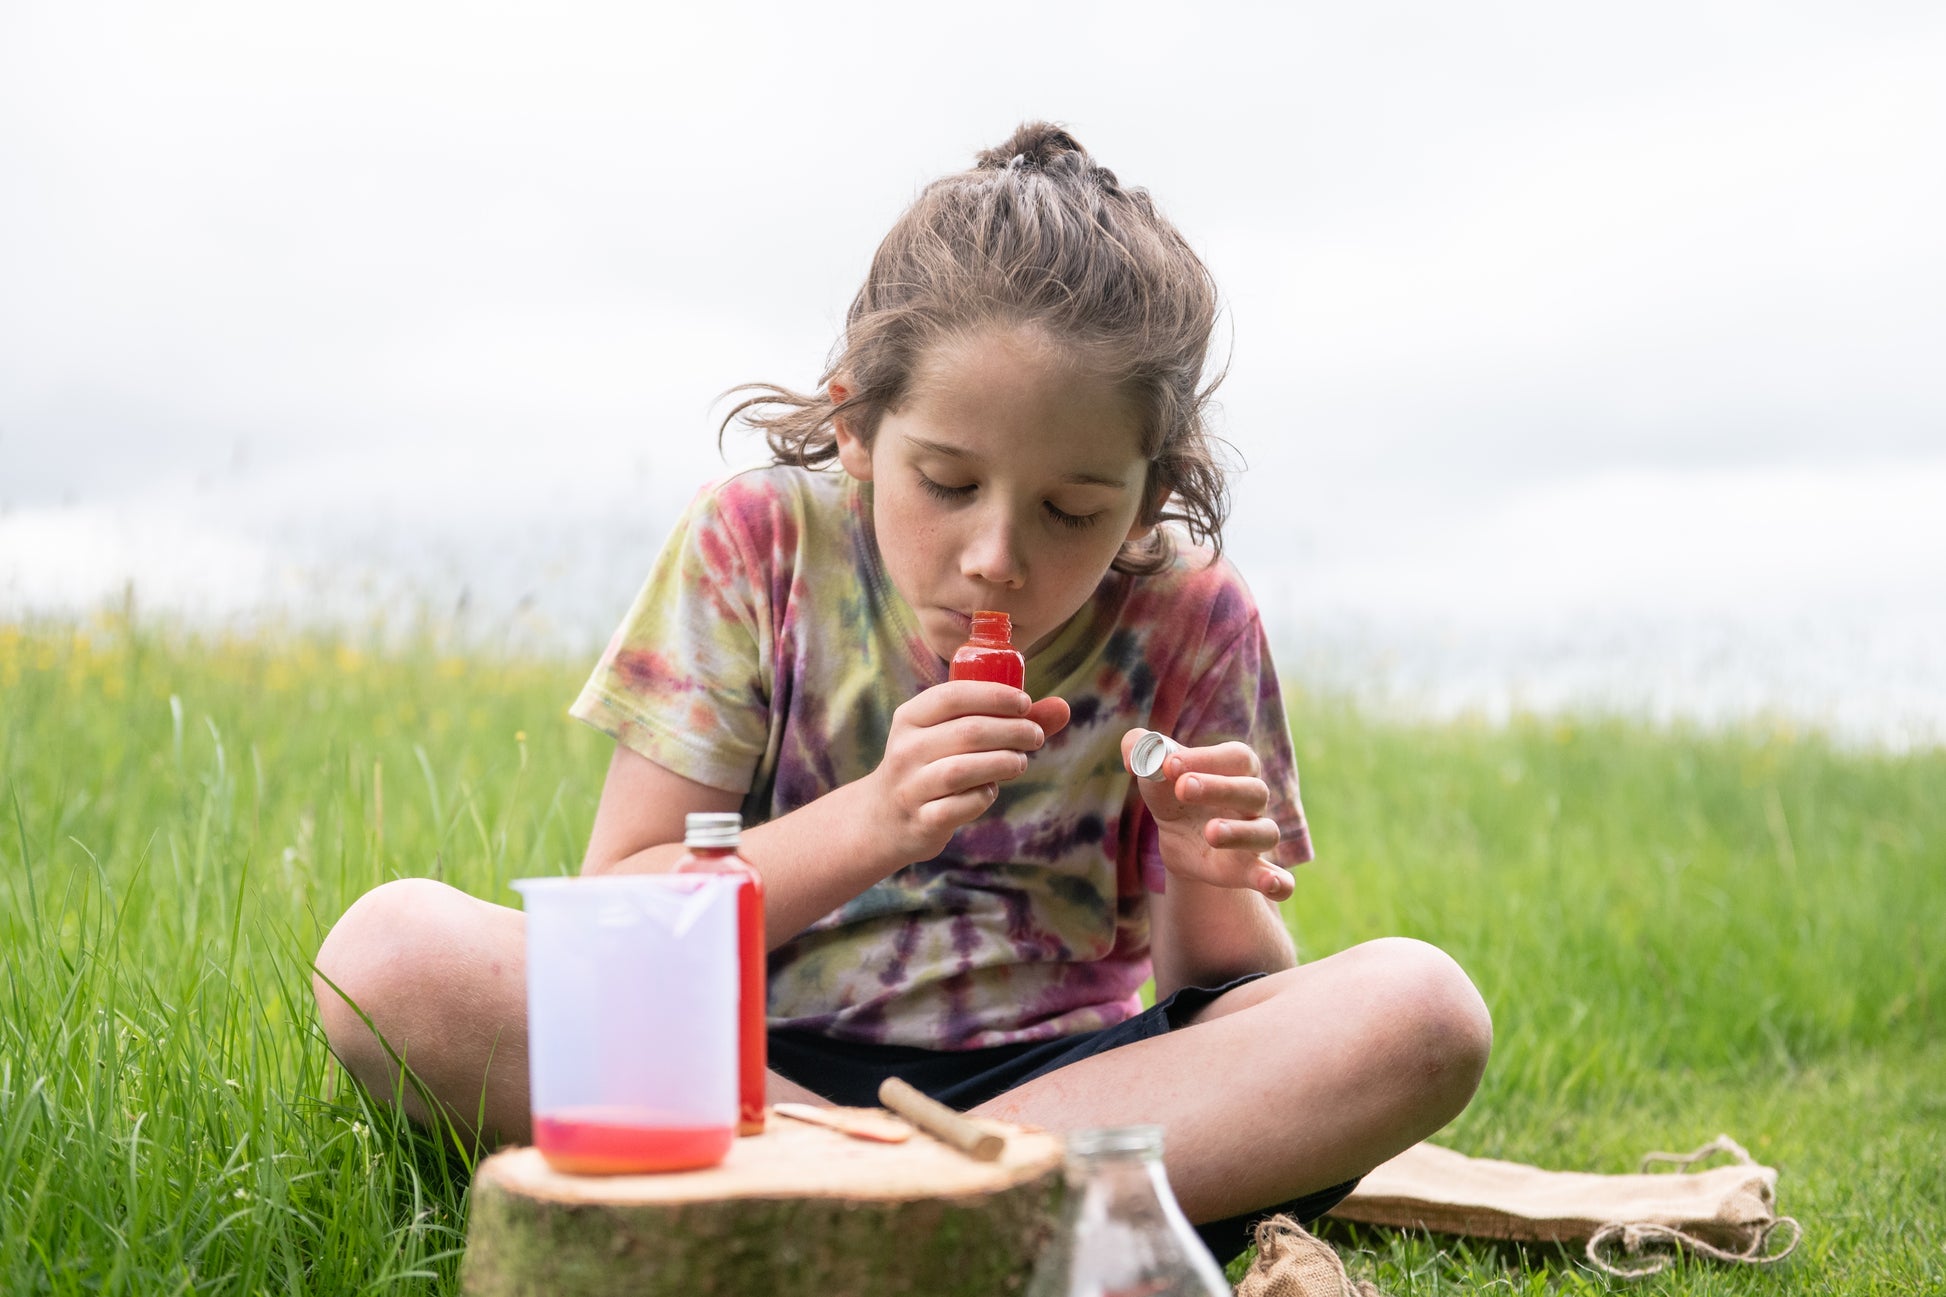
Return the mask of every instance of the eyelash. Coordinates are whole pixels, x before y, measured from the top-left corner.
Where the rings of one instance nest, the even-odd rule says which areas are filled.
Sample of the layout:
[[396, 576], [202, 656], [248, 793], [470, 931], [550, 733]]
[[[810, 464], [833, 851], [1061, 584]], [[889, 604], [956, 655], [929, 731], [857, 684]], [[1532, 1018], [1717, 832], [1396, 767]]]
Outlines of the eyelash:
[[970, 495], [974, 489], [972, 484], [956, 487], [949, 487], [937, 482], [921, 472], [918, 476], [921, 485], [928, 493], [939, 499], [946, 501], [960, 500]]
[[[921, 488], [936, 498], [948, 502], [962, 501], [974, 492], [975, 486], [971, 484], [957, 487], [949, 487], [935, 481], [922, 472], [918, 476]], [[1079, 530], [1094, 526], [1097, 515], [1071, 515], [1059, 509], [1049, 502], [1044, 502], [1044, 507], [1052, 521], [1067, 529]]]

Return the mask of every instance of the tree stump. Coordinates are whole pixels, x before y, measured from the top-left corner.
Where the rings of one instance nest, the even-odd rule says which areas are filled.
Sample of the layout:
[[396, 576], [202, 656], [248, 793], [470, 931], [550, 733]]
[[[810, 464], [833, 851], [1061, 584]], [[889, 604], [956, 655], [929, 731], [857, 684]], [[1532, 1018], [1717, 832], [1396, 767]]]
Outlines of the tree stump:
[[725, 1163], [705, 1171], [590, 1178], [555, 1173], [531, 1147], [500, 1152], [480, 1163], [473, 1180], [462, 1280], [469, 1297], [655, 1297], [664, 1293], [691, 1297], [952, 1297], [1020, 1292], [1057, 1218], [1064, 1147], [1054, 1135], [1001, 1123], [983, 1123], [1009, 1136], [998, 1161], [979, 1162], [921, 1132], [899, 1144], [869, 1143], [826, 1128], [772, 1116], [765, 1134], [738, 1139]]

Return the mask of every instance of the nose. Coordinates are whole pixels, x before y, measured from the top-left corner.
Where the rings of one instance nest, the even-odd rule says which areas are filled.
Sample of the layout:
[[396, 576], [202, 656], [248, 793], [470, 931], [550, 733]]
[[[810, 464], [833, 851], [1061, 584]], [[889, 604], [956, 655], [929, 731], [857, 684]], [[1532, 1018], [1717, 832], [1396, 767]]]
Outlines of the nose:
[[961, 560], [962, 574], [969, 578], [1000, 587], [1019, 589], [1025, 582], [1026, 562], [1018, 524], [1006, 510], [994, 509], [980, 513], [962, 550]]

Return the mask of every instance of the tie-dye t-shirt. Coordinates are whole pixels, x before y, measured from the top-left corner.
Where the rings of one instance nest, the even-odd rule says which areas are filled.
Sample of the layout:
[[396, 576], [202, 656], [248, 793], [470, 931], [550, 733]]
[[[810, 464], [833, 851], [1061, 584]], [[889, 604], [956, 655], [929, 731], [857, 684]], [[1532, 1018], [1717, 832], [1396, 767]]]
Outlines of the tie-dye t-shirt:
[[[1290, 867], [1311, 858], [1285, 713], [1257, 610], [1234, 568], [1186, 545], [1173, 568], [1140, 578], [1109, 572], [1090, 601], [1027, 666], [1028, 693], [1067, 699], [1073, 715], [979, 820], [961, 828], [938, 857], [900, 869], [772, 952], [769, 967], [770, 1022], [852, 1040], [955, 1050], [1042, 1039], [1113, 1025], [1139, 1010], [1138, 990], [1150, 975], [1149, 889], [1164, 885], [1154, 824], [1120, 758], [1120, 737], [1132, 726], [1161, 730], [1192, 746], [1241, 739], [1260, 755], [1282, 839], [1272, 858]], [[897, 705], [946, 678], [946, 664], [924, 644], [915, 615], [886, 578], [873, 537], [869, 490], [841, 472], [775, 467], [739, 473], [699, 494], [676, 529], [571, 712], [667, 770], [712, 787], [742, 792], [746, 825], [782, 816], [877, 768]]]

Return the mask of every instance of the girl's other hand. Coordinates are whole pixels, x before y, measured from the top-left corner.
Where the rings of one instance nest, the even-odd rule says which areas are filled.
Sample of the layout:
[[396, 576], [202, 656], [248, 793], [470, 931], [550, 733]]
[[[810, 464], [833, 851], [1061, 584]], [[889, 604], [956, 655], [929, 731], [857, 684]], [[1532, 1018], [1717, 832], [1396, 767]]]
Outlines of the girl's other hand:
[[904, 864], [930, 859], [944, 849], [955, 830], [981, 816], [997, 797], [999, 783], [1015, 778], [1026, 770], [1029, 755], [1067, 724], [1071, 712], [1064, 700], [1050, 697], [1035, 701], [1018, 689], [992, 682], [950, 681], [922, 691], [895, 710], [883, 760], [864, 780]]
[[[1270, 797], [1256, 752], [1241, 742], [1229, 742], [1210, 747], [1178, 749], [1166, 758], [1159, 779], [1136, 780], [1146, 805], [1157, 822], [1164, 863], [1171, 873], [1223, 887], [1252, 889], [1277, 902], [1293, 894], [1295, 883], [1289, 871], [1263, 858], [1281, 839], [1277, 823], [1265, 815]], [[1147, 730], [1131, 729], [1121, 741], [1125, 767], [1135, 744]]]

